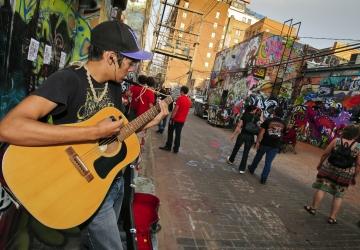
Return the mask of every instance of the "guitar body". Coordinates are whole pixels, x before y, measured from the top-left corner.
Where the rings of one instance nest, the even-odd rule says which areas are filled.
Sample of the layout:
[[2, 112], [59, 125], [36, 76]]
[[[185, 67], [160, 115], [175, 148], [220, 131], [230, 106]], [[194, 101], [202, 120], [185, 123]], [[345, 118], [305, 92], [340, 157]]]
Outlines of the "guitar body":
[[[57, 229], [64, 229], [76, 226], [84, 222], [94, 214], [104, 199], [111, 184], [119, 171], [135, 160], [141, 150], [137, 137], [134, 133], [122, 141], [118, 141], [117, 137], [92, 142], [69, 145], [38, 147], [9, 146], [3, 158], [3, 173], [5, 180], [13, 193], [26, 209], [38, 220], [46, 226]], [[115, 108], [109, 107], [103, 109], [89, 119], [80, 123], [65, 125], [66, 126], [86, 126], [93, 125], [106, 118], [113, 117], [117, 119], [121, 117], [126, 125], [128, 122], [122, 113]], [[83, 164], [83, 168], [79, 168], [78, 164]]]

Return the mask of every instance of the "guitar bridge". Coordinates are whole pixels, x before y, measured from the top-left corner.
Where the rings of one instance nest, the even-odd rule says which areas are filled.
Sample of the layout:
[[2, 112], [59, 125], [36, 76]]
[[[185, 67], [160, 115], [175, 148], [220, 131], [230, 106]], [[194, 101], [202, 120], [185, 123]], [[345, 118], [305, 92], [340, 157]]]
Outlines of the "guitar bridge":
[[94, 178], [90, 171], [89, 170], [85, 165], [78, 154], [75, 151], [72, 147], [69, 147], [65, 150], [68, 155], [70, 160], [73, 164], [74, 166], [79, 172], [86, 180], [88, 182], [89, 182]]

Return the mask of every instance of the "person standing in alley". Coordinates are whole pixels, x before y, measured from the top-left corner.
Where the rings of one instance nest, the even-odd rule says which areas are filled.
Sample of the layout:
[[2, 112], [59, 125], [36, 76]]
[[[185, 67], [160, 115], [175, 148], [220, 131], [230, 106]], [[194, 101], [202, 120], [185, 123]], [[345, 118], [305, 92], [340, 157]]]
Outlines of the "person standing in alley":
[[282, 137], [286, 126], [284, 121], [282, 119], [283, 113], [282, 109], [278, 107], [274, 110], [273, 117], [267, 119], [261, 124], [261, 128], [256, 141], [255, 148], [258, 150], [253, 160], [252, 164], [248, 166], [249, 172], [253, 175], [262, 157], [266, 154], [265, 163], [261, 176], [260, 184], [265, 184], [269, 175], [271, 169], [272, 163], [275, 157], [278, 153], [281, 147], [282, 141]]
[[304, 206], [304, 209], [314, 216], [326, 192], [334, 196], [333, 197], [330, 214], [327, 220], [328, 224], [337, 224], [336, 216], [340, 209], [342, 203], [342, 199], [349, 186], [355, 184], [355, 177], [360, 173], [360, 145], [356, 140], [360, 133], [360, 128], [355, 125], [347, 125], [342, 131], [340, 137], [335, 139], [328, 145], [320, 159], [320, 161], [317, 167], [318, 171], [316, 179], [312, 186], [316, 191], [314, 194], [312, 204]]
[[[164, 87], [162, 87], [159, 92], [158, 97], [159, 100], [163, 100], [164, 99], [168, 96], [170, 95], [170, 91]], [[167, 122], [168, 118], [167, 116], [159, 123], [157, 133], [162, 134], [165, 129]], [[171, 113], [172, 109], [172, 104], [170, 104], [169, 106], [169, 110]]]
[[163, 146], [158, 148], [167, 151], [171, 151], [172, 146], [173, 142], [173, 135], [175, 130], [175, 139], [173, 149], [173, 153], [178, 153], [180, 145], [181, 133], [183, 127], [190, 109], [191, 107], [191, 101], [187, 94], [189, 90], [187, 86], [182, 86], [180, 89], [180, 95], [177, 99], [169, 121], [168, 130], [167, 143]]
[[[231, 165], [233, 164], [236, 156], [243, 143], [244, 145], [244, 150], [242, 156], [241, 162], [239, 166], [239, 170], [240, 174], [245, 173], [245, 169], [247, 164], [248, 155], [250, 151], [251, 147], [254, 143], [254, 135], [259, 132], [259, 128], [257, 125], [259, 118], [256, 114], [257, 110], [256, 106], [251, 105], [247, 107], [246, 106], [245, 111], [237, 125], [236, 128], [230, 137], [232, 141], [236, 136], [236, 142], [233, 148], [231, 155], [227, 159], [227, 163]], [[248, 125], [253, 125], [252, 128]]]
[[[130, 106], [131, 111], [135, 114], [135, 117], [138, 117], [154, 106], [155, 100], [155, 96], [154, 92], [151, 88], [154, 86], [155, 82], [153, 77], [148, 77], [144, 75], [138, 75], [138, 81], [141, 85], [131, 85], [130, 90], [131, 101]], [[137, 134], [141, 147], [141, 151], [143, 151], [145, 142], [146, 134], [146, 129]]]
[[132, 85], [130, 88], [131, 102], [130, 106], [132, 110], [134, 110], [136, 116], [139, 116], [145, 112], [153, 106], [155, 102], [155, 96], [154, 91], [150, 90], [154, 85], [154, 79], [151, 77], [147, 77], [144, 75], [139, 75], [138, 78], [138, 82], [143, 86], [137, 85]]

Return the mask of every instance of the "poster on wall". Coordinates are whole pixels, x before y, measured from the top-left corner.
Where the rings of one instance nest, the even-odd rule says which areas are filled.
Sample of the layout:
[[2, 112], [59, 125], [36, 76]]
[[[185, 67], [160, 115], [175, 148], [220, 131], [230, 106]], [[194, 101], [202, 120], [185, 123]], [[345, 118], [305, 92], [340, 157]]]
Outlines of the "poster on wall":
[[50, 64], [52, 55], [52, 47], [48, 45], [45, 45], [44, 53], [44, 57], [43, 62], [45, 64]]
[[64, 68], [66, 61], [66, 53], [62, 51], [61, 54], [60, 59], [59, 68]]
[[33, 61], [34, 62], [37, 58], [39, 47], [39, 43], [40, 45], [39, 41], [35, 40], [36, 39], [31, 38], [29, 47], [28, 52], [27, 58], [29, 61]]

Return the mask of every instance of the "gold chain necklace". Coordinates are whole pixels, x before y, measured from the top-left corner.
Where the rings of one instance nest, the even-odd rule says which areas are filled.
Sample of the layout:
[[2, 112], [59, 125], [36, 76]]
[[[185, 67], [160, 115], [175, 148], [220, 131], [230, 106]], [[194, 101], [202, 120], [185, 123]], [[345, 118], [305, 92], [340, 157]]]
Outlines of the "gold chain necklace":
[[95, 90], [93, 84], [88, 68], [87, 68], [85, 64], [84, 67], [86, 71], [88, 83], [89, 83], [91, 91], [93, 95], [94, 100], [98, 103], [99, 102], [103, 99], [106, 94], [108, 90], [108, 82], [105, 83], [105, 86], [103, 91], [99, 97], [98, 98]]

